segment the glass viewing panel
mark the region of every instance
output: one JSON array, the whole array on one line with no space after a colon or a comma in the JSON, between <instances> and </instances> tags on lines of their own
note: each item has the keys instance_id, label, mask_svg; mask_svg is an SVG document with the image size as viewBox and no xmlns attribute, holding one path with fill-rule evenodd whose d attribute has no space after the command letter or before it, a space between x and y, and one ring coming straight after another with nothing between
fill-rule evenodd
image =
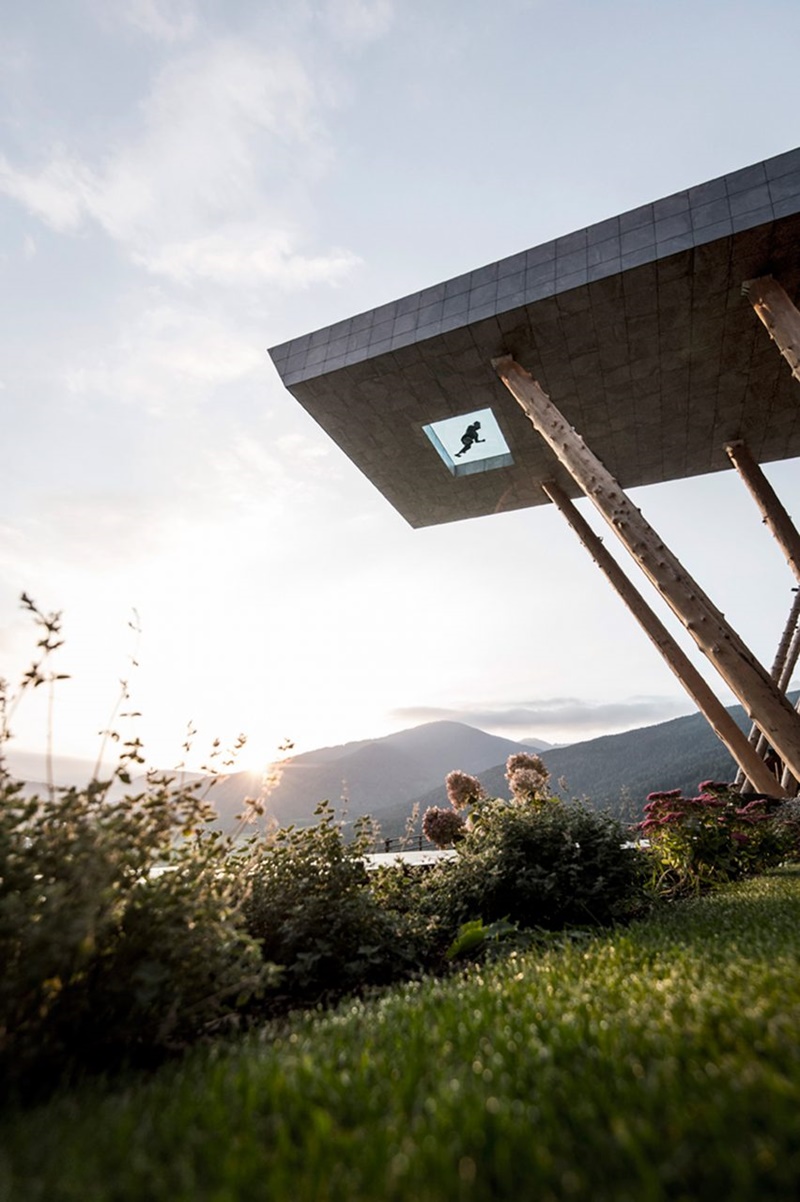
<instances>
[{"instance_id":1,"label":"glass viewing panel","mask_svg":"<svg viewBox=\"0 0 800 1202\"><path fill-rule=\"evenodd\" d=\"M439 421L423 427L424 432L453 476L469 475L511 465L514 461L491 409L487 408Z\"/></svg>"}]
</instances>

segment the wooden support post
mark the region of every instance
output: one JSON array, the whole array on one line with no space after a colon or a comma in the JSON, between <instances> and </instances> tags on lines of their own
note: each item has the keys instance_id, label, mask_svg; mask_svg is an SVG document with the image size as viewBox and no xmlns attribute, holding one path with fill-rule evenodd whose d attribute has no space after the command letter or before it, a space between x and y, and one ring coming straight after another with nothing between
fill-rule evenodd
<instances>
[{"instance_id":1,"label":"wooden support post","mask_svg":"<svg viewBox=\"0 0 800 1202\"><path fill-rule=\"evenodd\" d=\"M742 292L750 302L783 356L789 364L796 379L800 382L800 313L779 282L769 275L747 281L742 284Z\"/></svg>"},{"instance_id":2,"label":"wooden support post","mask_svg":"<svg viewBox=\"0 0 800 1202\"><path fill-rule=\"evenodd\" d=\"M763 520L779 544L796 578L800 583L800 535L791 518L758 464L742 440L725 443L725 451L756 502L762 514Z\"/></svg>"},{"instance_id":3,"label":"wooden support post","mask_svg":"<svg viewBox=\"0 0 800 1202\"><path fill-rule=\"evenodd\" d=\"M784 692L788 690L795 667L800 656L800 626L796 626L778 681L779 688ZM793 797L797 794L798 780L788 766L784 764L781 780L781 791L789 797ZM757 754L763 755L765 749L760 740L756 745ZM800 590L795 595L796 603L800 602ZM800 700L795 707L796 711L800 712Z\"/></svg>"},{"instance_id":4,"label":"wooden support post","mask_svg":"<svg viewBox=\"0 0 800 1202\"><path fill-rule=\"evenodd\" d=\"M545 394L541 386L509 355L492 361L495 370L538 431L585 494L589 498L707 656L745 708L747 714L767 736L795 777L800 777L800 717L760 663L631 502L617 482Z\"/></svg>"},{"instance_id":5,"label":"wooden support post","mask_svg":"<svg viewBox=\"0 0 800 1202\"><path fill-rule=\"evenodd\" d=\"M791 609L773 663L771 672L772 678L777 684L780 691L786 693L800 653L800 629L797 624L800 619L800 589L795 589ZM762 758L767 748L767 740L754 723L749 734L748 741L754 748ZM747 789L747 779L744 771L741 767L735 783Z\"/></svg>"},{"instance_id":6,"label":"wooden support post","mask_svg":"<svg viewBox=\"0 0 800 1202\"><path fill-rule=\"evenodd\" d=\"M800 788L800 781L794 777L790 769L785 765L781 779L781 790L790 798L796 797ZM795 708L800 712L800 698Z\"/></svg>"},{"instance_id":7,"label":"wooden support post","mask_svg":"<svg viewBox=\"0 0 800 1202\"><path fill-rule=\"evenodd\" d=\"M547 482L542 485L543 491L559 509L662 656L739 766L743 778L752 781L757 791L776 795L782 792L766 764L677 642L628 578L605 546L556 482Z\"/></svg>"}]
</instances>

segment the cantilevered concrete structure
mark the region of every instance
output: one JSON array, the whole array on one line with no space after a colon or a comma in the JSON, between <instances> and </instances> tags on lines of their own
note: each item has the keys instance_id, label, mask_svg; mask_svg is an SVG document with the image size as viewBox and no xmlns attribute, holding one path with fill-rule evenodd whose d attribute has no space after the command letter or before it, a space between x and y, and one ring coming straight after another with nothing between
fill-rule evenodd
<instances>
[{"instance_id":1,"label":"cantilevered concrete structure","mask_svg":"<svg viewBox=\"0 0 800 1202\"><path fill-rule=\"evenodd\" d=\"M800 455L800 149L654 202L283 344L270 352L285 385L412 526L419 527L555 501L573 524L569 498L588 495L794 773L800 777L800 721L773 680L626 498L629 487L739 467L754 495L760 491L773 531L782 526L792 549L780 544L793 567L798 561L798 533L769 490L757 464ZM698 695L669 636L633 588L612 580L753 782L764 791L771 780L734 733L720 730L722 706Z\"/></svg>"},{"instance_id":2,"label":"cantilevered concrete structure","mask_svg":"<svg viewBox=\"0 0 800 1202\"><path fill-rule=\"evenodd\" d=\"M493 358L509 353L526 368L625 488L729 468L724 443L744 438L758 463L800 455L800 408L795 384L742 294L742 282L771 273L794 300L800 288L800 154L797 150L644 206L275 347L269 352L287 388L415 528L545 502L539 483L553 476L553 462L490 367ZM424 424L491 406L514 459L513 466L453 479L423 433ZM559 477L569 496L578 495L570 479Z\"/></svg>"}]
</instances>

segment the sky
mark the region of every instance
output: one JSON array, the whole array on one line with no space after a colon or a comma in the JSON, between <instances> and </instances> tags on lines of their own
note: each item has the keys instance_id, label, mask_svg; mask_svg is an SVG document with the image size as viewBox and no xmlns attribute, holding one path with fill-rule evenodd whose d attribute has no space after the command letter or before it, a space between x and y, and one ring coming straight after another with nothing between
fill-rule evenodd
<instances>
[{"instance_id":1,"label":"sky","mask_svg":"<svg viewBox=\"0 0 800 1202\"><path fill-rule=\"evenodd\" d=\"M552 506L413 531L282 387L266 348L797 145L799 6L792 0L296 0L30 0L4 10L0 58L0 669L13 690L35 653L36 631L18 599L26 591L44 611L61 611L65 644L54 657L53 750L93 761L125 679L138 717L113 719L123 737L141 737L150 763L178 763L188 724L196 730L189 762L247 733L241 767L260 768L288 738L298 751L383 734L444 717L496 733L563 744L691 713L692 704ZM735 472L634 490L636 503L766 665L770 664L790 606L794 579ZM49 739L47 686L24 698L13 716L14 749L39 752ZM785 506L799 518L797 460L765 467ZM727 704L734 700L652 593L647 596Z\"/></svg>"}]
</instances>

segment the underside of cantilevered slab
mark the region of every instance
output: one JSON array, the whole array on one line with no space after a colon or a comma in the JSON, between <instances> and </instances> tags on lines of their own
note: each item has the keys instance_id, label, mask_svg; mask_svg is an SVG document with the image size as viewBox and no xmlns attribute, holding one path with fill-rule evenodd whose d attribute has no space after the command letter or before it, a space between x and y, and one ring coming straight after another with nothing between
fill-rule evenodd
<instances>
[{"instance_id":1,"label":"underside of cantilevered slab","mask_svg":"<svg viewBox=\"0 0 800 1202\"><path fill-rule=\"evenodd\" d=\"M625 488L730 468L724 444L743 439L758 463L800 455L799 389L741 290L745 281L772 275L795 304L800 296L800 149L708 182L273 348L270 353L287 388L413 527L419 527L544 503L541 482L555 478L571 497L576 487L531 429L491 368L491 360L510 354L536 378L561 411ZM423 430L435 422L489 408L493 413L513 462L490 470L453 474Z\"/></svg>"}]
</instances>

